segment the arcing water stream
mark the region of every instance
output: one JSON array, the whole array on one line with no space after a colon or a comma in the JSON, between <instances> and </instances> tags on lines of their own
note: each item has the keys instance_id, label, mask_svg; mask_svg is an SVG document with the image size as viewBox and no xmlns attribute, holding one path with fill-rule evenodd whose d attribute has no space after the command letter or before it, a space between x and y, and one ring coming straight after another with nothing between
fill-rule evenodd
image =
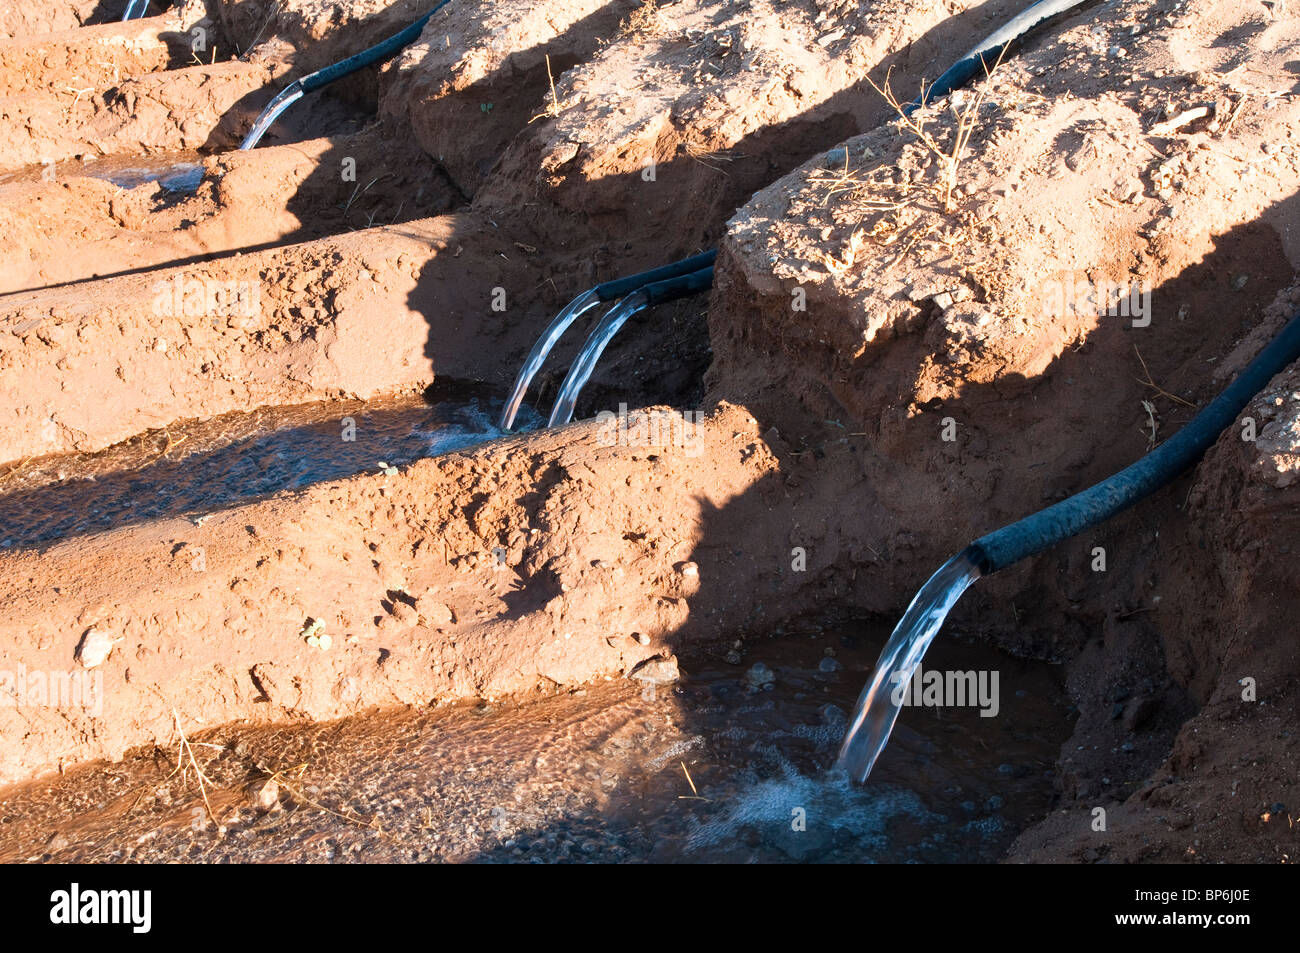
<instances>
[{"instance_id":1,"label":"arcing water stream","mask_svg":"<svg viewBox=\"0 0 1300 953\"><path fill-rule=\"evenodd\" d=\"M1043 510L982 537L944 564L915 596L882 653L870 682L860 696L836 762L856 780L866 780L898 717L899 703L888 687L905 685L957 600L980 575L997 571L1057 544L1084 529L1102 522L1159 490L1197 462L1261 389L1277 374L1300 357L1300 314L1296 314L1226 389L1170 439L1118 473Z\"/></svg>"},{"instance_id":2,"label":"arcing water stream","mask_svg":"<svg viewBox=\"0 0 1300 953\"><path fill-rule=\"evenodd\" d=\"M539 338L528 355L517 377L500 419L500 429L509 430L512 426L528 387L549 354L564 333L580 316L601 303L599 289L590 289L577 297L555 316Z\"/></svg>"},{"instance_id":3,"label":"arcing water stream","mask_svg":"<svg viewBox=\"0 0 1300 953\"><path fill-rule=\"evenodd\" d=\"M254 148L269 129L280 116L295 103L303 97L304 91L299 81L293 81L276 95L257 117L252 127L239 147L242 152Z\"/></svg>"},{"instance_id":4,"label":"arcing water stream","mask_svg":"<svg viewBox=\"0 0 1300 953\"><path fill-rule=\"evenodd\" d=\"M873 675L859 697L835 764L858 782L866 779L888 740L901 708L900 692L908 686L917 667L952 608L961 596L980 576L980 570L966 550L942 565L918 592L889 638L876 663Z\"/></svg>"},{"instance_id":5,"label":"arcing water stream","mask_svg":"<svg viewBox=\"0 0 1300 953\"><path fill-rule=\"evenodd\" d=\"M563 382L548 422L551 427L566 424L571 420L578 396L590 378L601 355L610 341L628 319L649 305L649 298L645 290L637 290L621 300L605 314L584 343L583 347Z\"/></svg>"}]
</instances>

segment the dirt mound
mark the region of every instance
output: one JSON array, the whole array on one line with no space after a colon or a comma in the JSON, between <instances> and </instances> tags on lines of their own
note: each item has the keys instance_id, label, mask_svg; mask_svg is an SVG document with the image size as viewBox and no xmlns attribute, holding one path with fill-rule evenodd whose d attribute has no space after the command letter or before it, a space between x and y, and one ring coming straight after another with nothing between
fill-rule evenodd
<instances>
[{"instance_id":1,"label":"dirt mound","mask_svg":"<svg viewBox=\"0 0 1300 953\"><path fill-rule=\"evenodd\" d=\"M260 94L273 78L273 71L261 65L233 61L129 78L102 95L80 96L76 90L32 93L0 100L0 118L21 133L6 139L0 150L0 171L104 155L236 146L263 106Z\"/></svg>"},{"instance_id":2,"label":"dirt mound","mask_svg":"<svg viewBox=\"0 0 1300 953\"><path fill-rule=\"evenodd\" d=\"M11 0L0 13L0 37L33 37L64 30L70 30L84 25L120 20L126 8L127 0L52 0L48 3L41 0Z\"/></svg>"},{"instance_id":3,"label":"dirt mound","mask_svg":"<svg viewBox=\"0 0 1300 953\"><path fill-rule=\"evenodd\" d=\"M118 273L220 259L248 249L308 241L350 230L396 224L448 211L458 204L425 154L403 142L385 141L370 130L360 134L205 157L196 153L173 153L147 159L125 158L55 166L50 181L41 176L0 185L0 227L15 240L0 252L0 294L74 282ZM47 225L52 219L62 224L55 235Z\"/></svg>"},{"instance_id":4,"label":"dirt mound","mask_svg":"<svg viewBox=\"0 0 1300 953\"><path fill-rule=\"evenodd\" d=\"M227 259L101 280L91 294L79 284L7 297L0 359L9 414L0 458L11 460L70 449L94 450L177 420L266 405L349 395L359 397L427 384L436 372L469 378L492 357L481 349L481 330L465 326L489 310L490 288L505 280L490 250L504 245L490 228L471 219L447 217L251 253ZM431 350L431 319L432 315L440 348ZM457 256L466 246L477 249L473 259ZM374 348L375 335L383 335L384 349Z\"/></svg>"},{"instance_id":5,"label":"dirt mound","mask_svg":"<svg viewBox=\"0 0 1300 953\"><path fill-rule=\"evenodd\" d=\"M1111 4L1068 23L1057 40L1025 52L979 89L857 138L762 192L730 222L709 319L714 353L709 392L745 403L764 421L834 457L860 454L858 544L885 557L851 598L868 608L901 603L930 570L969 540L1114 473L1181 425L1227 382L1211 373L1291 281L1300 262L1294 228L1300 173L1285 60L1295 24L1214 4L1155 4ZM1202 544L1225 565L1198 590L1180 583L1188 556L1173 548L1206 514L1179 504L1189 493L1184 482L1167 495L981 585L980 623L1011 648L1073 661L1080 722L1062 757L1062 792L1077 811L1051 829L1070 825L1091 859L1107 855L1089 828L1087 808L1135 793L1177 730L1176 760L1205 714L1177 729L1191 707L1240 692L1229 665L1190 664L1208 631L1190 617L1241 627L1226 569L1258 527L1237 526ZM1261 842L1216 841L1214 857L1255 858L1272 837L1265 828ZM1236 663L1273 672L1275 667L1261 638ZM860 444L853 451L833 450L826 438L838 430ZM1092 570L1097 545L1110 557L1106 574ZM1242 350L1254 354L1265 335L1255 332ZM1225 761L1243 760L1226 740Z\"/></svg>"},{"instance_id":6,"label":"dirt mound","mask_svg":"<svg viewBox=\"0 0 1300 953\"><path fill-rule=\"evenodd\" d=\"M400 58L329 95L311 96L252 154L229 151L276 86L392 33L425 7L415 3L225 0L214 9L222 41L249 58L182 65L159 25L77 31L40 73L46 41L0 41L1 110L20 132L0 150L9 249L0 263L0 460L58 471L60 453L95 451L158 427L272 404L417 391L442 376L506 385L550 315L589 285L721 243L712 297L657 309L616 338L578 409L594 421L229 507L206 519L140 519L100 534L0 549L0 669L65 673L95 662L111 714L0 707L0 776L12 780L163 737L184 724L324 719L372 706L551 692L705 644L734 644L820 612L896 616L931 570L971 539L1110 475L1174 433L1229 380L1297 304L1296 20L1216 0L1116 0L1054 25L981 84L901 120L898 108L1017 5L711 1L449 5ZM1228 432L1200 468L1131 512L976 586L949 624L1023 656L1062 662L1078 719L1056 765L1054 813L1019 839L1014 859L1277 859L1286 848L1276 805L1296 800L1282 767L1294 759L1297 650L1275 632L1294 607L1290 535L1300 409L1294 375L1279 377L1252 406L1253 442ZM168 194L155 177L121 186L96 164L42 162L184 150L202 172L193 193ZM103 37L135 36L82 97L53 80ZM680 415L611 413L665 400L680 409L709 408L695 430L647 431ZM1091 829L1097 807L1107 811L1112 839ZM362 133L334 126L373 117Z\"/></svg>"},{"instance_id":7,"label":"dirt mound","mask_svg":"<svg viewBox=\"0 0 1300 953\"><path fill-rule=\"evenodd\" d=\"M742 8L700 0L685 0L669 5L644 7L623 23L617 36L593 57L570 68L541 107L543 118L522 131L501 159L490 182L475 195L477 207L526 210L520 224L541 237L559 232L598 236L607 242L633 242L645 228L675 237L668 256L693 251L717 236L719 225L756 190L817 151L878 123L887 109L865 80L870 73L892 68L914 85L968 39L961 31L1006 13L1011 5L986 4L975 13L888 3L861 8L813 4L751 5Z\"/></svg>"},{"instance_id":8,"label":"dirt mound","mask_svg":"<svg viewBox=\"0 0 1300 953\"><path fill-rule=\"evenodd\" d=\"M596 423L416 463L400 474L364 476L228 511L199 521L165 520L35 551L0 553L0 580L11 612L0 631L0 670L34 672L68 670L83 653L88 630L112 647L107 660L94 669L102 693L96 705L75 709L0 707L6 738L0 780L17 780L55 767L69 758L118 757L130 746L171 735L174 706L201 723L335 717L379 704L408 704L536 691L629 672L636 664L663 651L690 615L750 605L731 584L741 561L689 566L695 539L689 530L770 470L770 460L754 442L753 419L737 408L723 408L698 429L693 453L677 445L617 446ZM607 501L591 491L614 484L641 490ZM57 591L29 586L32 573L63 578ZM330 635L330 646L308 644L317 631Z\"/></svg>"}]
</instances>

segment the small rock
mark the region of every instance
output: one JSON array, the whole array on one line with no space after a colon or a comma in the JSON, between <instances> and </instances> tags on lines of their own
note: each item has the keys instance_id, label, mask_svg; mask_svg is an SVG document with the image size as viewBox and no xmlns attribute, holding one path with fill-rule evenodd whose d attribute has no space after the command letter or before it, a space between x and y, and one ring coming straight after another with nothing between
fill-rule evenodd
<instances>
[{"instance_id":1,"label":"small rock","mask_svg":"<svg viewBox=\"0 0 1300 953\"><path fill-rule=\"evenodd\" d=\"M117 641L107 634L103 633L92 627L84 633L75 653L75 658L83 667L88 669L96 667L103 663L108 657Z\"/></svg>"},{"instance_id":2,"label":"small rock","mask_svg":"<svg viewBox=\"0 0 1300 953\"><path fill-rule=\"evenodd\" d=\"M309 619L300 634L300 635L308 645L315 647L320 647L320 641L324 628L324 622L318 619Z\"/></svg>"},{"instance_id":3,"label":"small rock","mask_svg":"<svg viewBox=\"0 0 1300 953\"><path fill-rule=\"evenodd\" d=\"M66 849L70 844L68 839L63 833L54 833L46 843L45 848L47 852L52 853Z\"/></svg>"},{"instance_id":4,"label":"small rock","mask_svg":"<svg viewBox=\"0 0 1300 953\"><path fill-rule=\"evenodd\" d=\"M454 615L450 607L443 603L426 598L417 600L417 609L420 615L431 625L435 626L451 624L454 620Z\"/></svg>"},{"instance_id":5,"label":"small rock","mask_svg":"<svg viewBox=\"0 0 1300 953\"><path fill-rule=\"evenodd\" d=\"M278 804L279 790L277 782L273 779L268 779L261 783L254 784L249 790L249 801L254 808L263 813L271 811Z\"/></svg>"},{"instance_id":6,"label":"small rock","mask_svg":"<svg viewBox=\"0 0 1300 953\"><path fill-rule=\"evenodd\" d=\"M993 812L1000 810L1005 804L1004 799L999 795L993 795L986 801L985 806L988 811Z\"/></svg>"},{"instance_id":7,"label":"small rock","mask_svg":"<svg viewBox=\"0 0 1300 953\"><path fill-rule=\"evenodd\" d=\"M651 684L670 684L680 680L678 661L674 655L667 658L652 658L641 663L630 673L629 678Z\"/></svg>"},{"instance_id":8,"label":"small rock","mask_svg":"<svg viewBox=\"0 0 1300 953\"><path fill-rule=\"evenodd\" d=\"M738 665L742 663L742 657L740 652L732 648L725 657L726 662L733 665Z\"/></svg>"},{"instance_id":9,"label":"small rock","mask_svg":"<svg viewBox=\"0 0 1300 953\"><path fill-rule=\"evenodd\" d=\"M680 575L687 577L698 577L699 573L699 566L694 562L689 561L681 563L677 568Z\"/></svg>"},{"instance_id":10,"label":"small rock","mask_svg":"<svg viewBox=\"0 0 1300 953\"><path fill-rule=\"evenodd\" d=\"M824 673L833 673L842 669L843 665L837 659L828 656L821 659L818 666L819 670Z\"/></svg>"},{"instance_id":11,"label":"small rock","mask_svg":"<svg viewBox=\"0 0 1300 953\"><path fill-rule=\"evenodd\" d=\"M632 633L632 637L639 645L649 645L651 641L650 637L646 634L638 632Z\"/></svg>"},{"instance_id":12,"label":"small rock","mask_svg":"<svg viewBox=\"0 0 1300 953\"><path fill-rule=\"evenodd\" d=\"M828 702L819 709L819 714L823 723L831 726L843 724L847 721L848 717L846 712L838 706Z\"/></svg>"},{"instance_id":13,"label":"small rock","mask_svg":"<svg viewBox=\"0 0 1300 953\"><path fill-rule=\"evenodd\" d=\"M745 684L749 691L754 692L770 689L775 683L776 677L773 671L762 663L755 663L746 673L744 677Z\"/></svg>"}]
</instances>

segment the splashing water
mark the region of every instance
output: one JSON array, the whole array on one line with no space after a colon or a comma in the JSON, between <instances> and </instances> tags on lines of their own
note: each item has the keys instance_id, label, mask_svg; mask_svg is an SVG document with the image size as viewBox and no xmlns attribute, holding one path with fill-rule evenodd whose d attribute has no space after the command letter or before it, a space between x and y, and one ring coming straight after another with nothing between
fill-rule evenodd
<instances>
[{"instance_id":1,"label":"splashing water","mask_svg":"<svg viewBox=\"0 0 1300 953\"><path fill-rule=\"evenodd\" d=\"M725 809L694 823L685 844L687 854L747 843L746 832L752 832L764 855L775 858L783 854L791 860L808 860L829 852L834 841L852 838L858 860L886 860L891 853L890 826L905 818L919 825L939 827L947 819L926 809L922 800L912 791L884 785L867 792L855 786L841 774L832 773L824 777L808 777L786 763L779 777L749 781L730 793ZM791 805L798 805L817 821L809 830L797 831L791 827Z\"/></svg>"},{"instance_id":2,"label":"splashing water","mask_svg":"<svg viewBox=\"0 0 1300 953\"><path fill-rule=\"evenodd\" d=\"M601 303L597 289L591 289L580 295L567 305L549 324L530 352L517 378L500 420L500 428L507 431L511 428L526 391L532 380L559 339L578 317Z\"/></svg>"},{"instance_id":3,"label":"splashing water","mask_svg":"<svg viewBox=\"0 0 1300 953\"><path fill-rule=\"evenodd\" d=\"M131 20L138 4L142 0L129 0L121 22L125 22ZM148 0L143 0L140 12L140 18L142 18L147 14L148 6Z\"/></svg>"},{"instance_id":4,"label":"splashing water","mask_svg":"<svg viewBox=\"0 0 1300 953\"><path fill-rule=\"evenodd\" d=\"M609 310L589 336L563 383L548 423L549 427L565 424L571 420L577 398L593 372L596 364L608 343L626 321L649 304L649 297L643 289L630 294Z\"/></svg>"},{"instance_id":5,"label":"splashing water","mask_svg":"<svg viewBox=\"0 0 1300 953\"><path fill-rule=\"evenodd\" d=\"M294 81L274 97L257 118L252 128L240 146L240 152L254 148L269 128L290 106L303 97L304 92L299 82Z\"/></svg>"},{"instance_id":6,"label":"splashing water","mask_svg":"<svg viewBox=\"0 0 1300 953\"><path fill-rule=\"evenodd\" d=\"M968 548L947 561L919 590L881 652L871 679L859 697L836 761L836 768L846 771L853 780L865 781L888 740L901 708L901 691L894 690L906 686L948 614L961 596L982 574Z\"/></svg>"}]
</instances>

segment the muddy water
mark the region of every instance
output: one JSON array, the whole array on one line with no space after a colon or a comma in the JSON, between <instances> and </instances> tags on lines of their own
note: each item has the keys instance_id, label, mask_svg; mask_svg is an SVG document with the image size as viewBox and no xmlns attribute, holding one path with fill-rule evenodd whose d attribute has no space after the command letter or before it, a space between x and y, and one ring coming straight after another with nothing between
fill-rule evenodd
<instances>
[{"instance_id":1,"label":"muddy water","mask_svg":"<svg viewBox=\"0 0 1300 953\"><path fill-rule=\"evenodd\" d=\"M502 403L499 399L450 384L433 404L417 396L361 401L345 401L270 408L232 414L155 431L94 454L62 455L17 463L0 472L0 548L32 546L141 521L185 515L197 520L216 509L273 493L394 466L468 446L501 435L494 423ZM520 425L527 430L540 420L527 408Z\"/></svg>"},{"instance_id":2,"label":"muddy water","mask_svg":"<svg viewBox=\"0 0 1300 953\"><path fill-rule=\"evenodd\" d=\"M525 704L457 705L426 713L383 712L307 727L215 729L190 737L193 764L174 738L116 764L84 766L55 779L0 791L0 861L512 861L956 862L997 860L1018 831L1051 807L1051 766L1069 729L1054 668L1015 661L948 636L926 659L933 668L998 669L1000 712L982 719L975 709L907 709L865 788L827 777L851 705L888 631L882 626L842 623L742 645L742 659L685 658L683 681L651 689L623 679ZM756 662L766 666L776 681L750 674ZM278 779L274 790L259 791L272 775ZM206 780L201 794L195 764Z\"/></svg>"},{"instance_id":3,"label":"muddy water","mask_svg":"<svg viewBox=\"0 0 1300 953\"><path fill-rule=\"evenodd\" d=\"M178 195L191 194L196 191L203 177L202 157L195 151L179 152L166 152L148 156L124 156L108 157L87 162L73 160L54 164L49 167L35 166L0 174L0 198L3 198L3 186L51 179L55 181L77 177L89 177L109 182L121 188L130 189L156 182L164 191Z\"/></svg>"},{"instance_id":4,"label":"muddy water","mask_svg":"<svg viewBox=\"0 0 1300 953\"><path fill-rule=\"evenodd\" d=\"M126 162L97 163L83 169L84 174L110 182L124 189L130 189L156 182L162 190L176 194L194 194L203 178L203 163L189 159L172 159L145 163L137 158Z\"/></svg>"}]
</instances>

